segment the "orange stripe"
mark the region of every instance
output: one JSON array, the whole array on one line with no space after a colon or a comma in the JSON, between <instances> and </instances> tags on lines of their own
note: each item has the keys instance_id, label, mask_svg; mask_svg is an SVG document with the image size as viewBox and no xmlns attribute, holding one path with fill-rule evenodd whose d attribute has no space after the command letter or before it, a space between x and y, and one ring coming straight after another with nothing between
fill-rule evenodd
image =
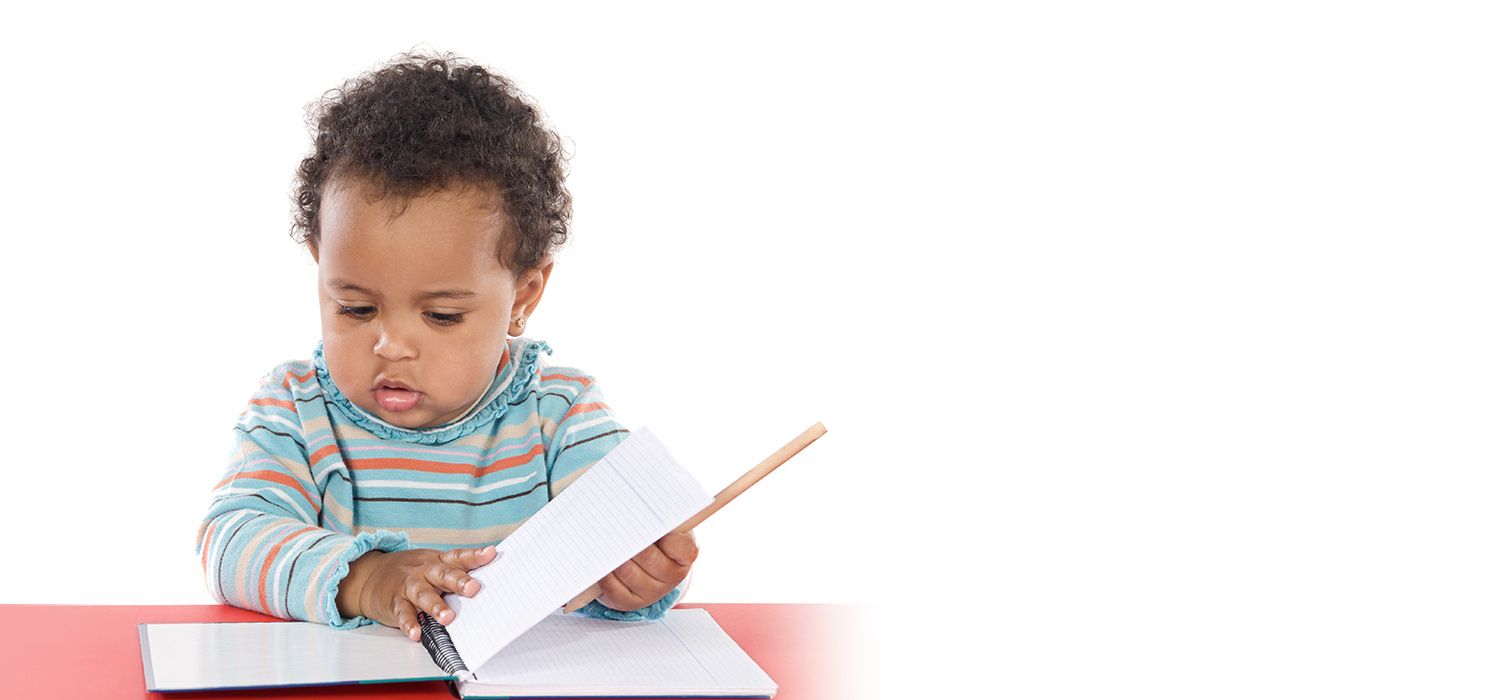
<instances>
[{"instance_id":1,"label":"orange stripe","mask_svg":"<svg viewBox=\"0 0 1500 700\"><path fill-rule=\"evenodd\" d=\"M282 386L289 389L291 379L295 379L300 383L306 381L316 374L316 368L310 370L307 374L299 376L289 371L285 375L282 382Z\"/></svg>"},{"instance_id":2,"label":"orange stripe","mask_svg":"<svg viewBox=\"0 0 1500 700\"><path fill-rule=\"evenodd\" d=\"M312 504L314 500L301 484L287 474L268 470L261 470L250 472L243 472L222 481L213 488L217 490L225 485L240 479L256 479L290 486L303 496L307 503Z\"/></svg>"},{"instance_id":3,"label":"orange stripe","mask_svg":"<svg viewBox=\"0 0 1500 700\"><path fill-rule=\"evenodd\" d=\"M254 405L275 406L295 411L295 407L294 402L275 399L264 398L262 399L253 399L250 404Z\"/></svg>"},{"instance_id":4,"label":"orange stripe","mask_svg":"<svg viewBox=\"0 0 1500 700\"><path fill-rule=\"evenodd\" d=\"M509 363L510 357L508 346L504 351L499 363L497 366L496 375L500 374Z\"/></svg>"},{"instance_id":5,"label":"orange stripe","mask_svg":"<svg viewBox=\"0 0 1500 700\"><path fill-rule=\"evenodd\" d=\"M308 532L315 531L319 528L306 527L289 535L273 546L264 560L259 579L260 601L260 610L270 613L270 609L267 602L267 580L271 563L280 552L284 545L293 538Z\"/></svg>"},{"instance_id":6,"label":"orange stripe","mask_svg":"<svg viewBox=\"0 0 1500 700\"><path fill-rule=\"evenodd\" d=\"M596 410L607 410L608 406L601 402L594 402L590 403L576 404L565 414L562 420L566 421L574 415Z\"/></svg>"},{"instance_id":7,"label":"orange stripe","mask_svg":"<svg viewBox=\"0 0 1500 700\"><path fill-rule=\"evenodd\" d=\"M543 445L536 445L526 453L503 459L486 466L476 469L473 465L441 463L418 459L396 458L380 458L349 460L348 466L353 470L395 469L431 473L487 475L502 470L528 463L543 453Z\"/></svg>"},{"instance_id":8,"label":"orange stripe","mask_svg":"<svg viewBox=\"0 0 1500 700\"><path fill-rule=\"evenodd\" d=\"M330 454L338 452L337 444L331 444L314 452L309 458L309 467L316 466L319 461Z\"/></svg>"},{"instance_id":9,"label":"orange stripe","mask_svg":"<svg viewBox=\"0 0 1500 700\"><path fill-rule=\"evenodd\" d=\"M590 384L591 380L586 377L574 376L557 373L545 375L541 376L542 381L557 379L580 382L586 386Z\"/></svg>"},{"instance_id":10,"label":"orange stripe","mask_svg":"<svg viewBox=\"0 0 1500 700\"><path fill-rule=\"evenodd\" d=\"M217 524L217 519L208 525L207 530L202 539L202 560L201 565L205 574L207 574L207 564L208 552L212 536Z\"/></svg>"}]
</instances>

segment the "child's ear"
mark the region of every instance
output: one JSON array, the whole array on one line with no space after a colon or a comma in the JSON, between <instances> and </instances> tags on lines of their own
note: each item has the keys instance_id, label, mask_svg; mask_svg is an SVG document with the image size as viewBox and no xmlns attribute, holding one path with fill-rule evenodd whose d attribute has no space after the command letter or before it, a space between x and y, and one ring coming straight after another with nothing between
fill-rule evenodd
<instances>
[{"instance_id":1,"label":"child's ear","mask_svg":"<svg viewBox=\"0 0 1500 700\"><path fill-rule=\"evenodd\" d=\"M310 240L309 240L306 244L309 251L316 265L319 261L319 255L317 245Z\"/></svg>"},{"instance_id":2,"label":"child's ear","mask_svg":"<svg viewBox=\"0 0 1500 700\"><path fill-rule=\"evenodd\" d=\"M523 275L517 281L516 295L511 316L513 320L512 327L518 330L517 325L524 329L524 319L529 319L539 304L555 262L549 259L541 266ZM519 324L515 323L515 319L523 319Z\"/></svg>"}]
</instances>

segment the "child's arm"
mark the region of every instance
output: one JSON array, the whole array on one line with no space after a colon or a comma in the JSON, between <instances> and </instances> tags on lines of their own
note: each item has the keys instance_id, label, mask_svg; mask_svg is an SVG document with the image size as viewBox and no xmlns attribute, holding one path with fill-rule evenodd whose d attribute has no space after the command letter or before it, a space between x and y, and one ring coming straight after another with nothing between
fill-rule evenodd
<instances>
[{"instance_id":1,"label":"child's arm","mask_svg":"<svg viewBox=\"0 0 1500 700\"><path fill-rule=\"evenodd\" d=\"M554 498L628 436L629 431L617 421L594 379L576 371L550 368L543 371L540 410L545 434L552 425L547 456L551 494ZM662 538L600 581L605 593L578 612L590 616L625 620L658 619L676 602L681 593L680 587L697 555L697 547L691 535L673 533Z\"/></svg>"},{"instance_id":2,"label":"child's arm","mask_svg":"<svg viewBox=\"0 0 1500 700\"><path fill-rule=\"evenodd\" d=\"M231 462L223 480L214 489L212 503L198 531L197 550L210 592L218 601L280 617L351 627L368 622L362 617L345 618L334 600L351 562L372 550L399 551L411 548L404 534L385 531L350 534L352 495L335 443L326 426L326 415L303 417L317 390L306 363L290 363L269 374L235 427Z\"/></svg>"}]
</instances>

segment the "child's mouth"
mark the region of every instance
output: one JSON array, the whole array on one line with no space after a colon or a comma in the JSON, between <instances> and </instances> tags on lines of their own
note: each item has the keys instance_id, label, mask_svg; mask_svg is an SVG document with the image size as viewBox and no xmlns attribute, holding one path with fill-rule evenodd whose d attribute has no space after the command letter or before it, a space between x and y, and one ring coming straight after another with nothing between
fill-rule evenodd
<instances>
[{"instance_id":1,"label":"child's mouth","mask_svg":"<svg viewBox=\"0 0 1500 700\"><path fill-rule=\"evenodd\" d=\"M408 389L382 386L374 390L375 398L377 402L384 410L394 412L401 412L409 410L415 407L419 401L421 396L420 392Z\"/></svg>"}]
</instances>

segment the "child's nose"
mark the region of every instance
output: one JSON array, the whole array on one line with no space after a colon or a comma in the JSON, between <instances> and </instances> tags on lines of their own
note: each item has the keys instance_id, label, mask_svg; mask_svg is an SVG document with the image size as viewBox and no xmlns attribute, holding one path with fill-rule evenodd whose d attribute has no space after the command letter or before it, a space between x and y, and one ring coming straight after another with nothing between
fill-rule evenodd
<instances>
[{"instance_id":1,"label":"child's nose","mask_svg":"<svg viewBox=\"0 0 1500 700\"><path fill-rule=\"evenodd\" d=\"M403 333L395 324L385 323L381 327L374 349L376 355L384 360L391 361L416 358L416 347L408 335Z\"/></svg>"}]
</instances>

